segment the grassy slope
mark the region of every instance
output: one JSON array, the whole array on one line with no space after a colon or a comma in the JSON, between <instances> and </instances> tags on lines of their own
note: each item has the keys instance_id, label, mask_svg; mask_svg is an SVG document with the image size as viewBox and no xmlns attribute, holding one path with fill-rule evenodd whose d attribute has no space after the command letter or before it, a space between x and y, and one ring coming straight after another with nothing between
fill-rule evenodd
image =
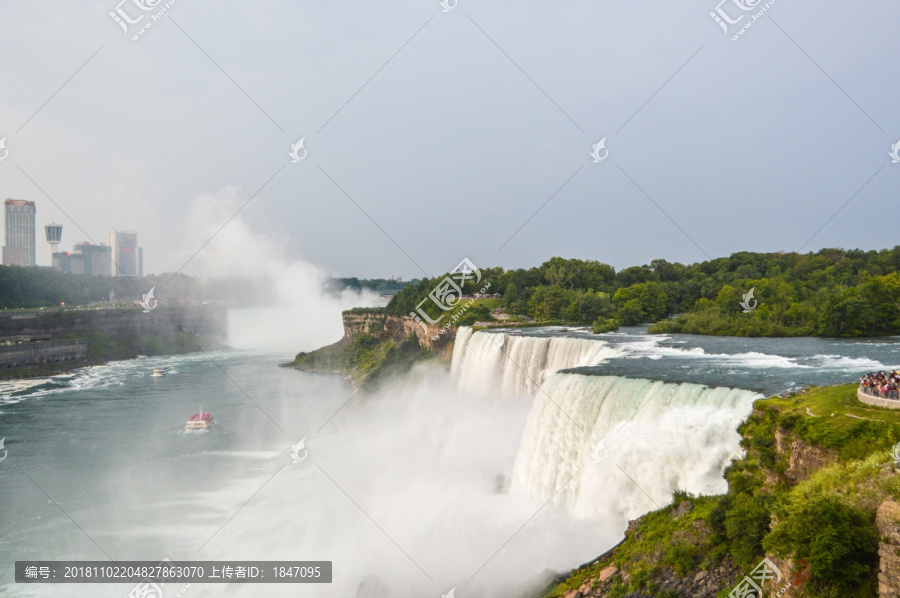
<instances>
[{"instance_id":1,"label":"grassy slope","mask_svg":"<svg viewBox=\"0 0 900 598\"><path fill-rule=\"evenodd\" d=\"M415 335L411 335L405 340L398 342L372 334L356 334L350 342L344 340L311 352L298 354L290 366L303 370L332 372L350 376L356 385L365 390L373 390L388 380L402 375L410 371L415 363L433 357L433 352L420 346Z\"/></svg>"},{"instance_id":2,"label":"grassy slope","mask_svg":"<svg viewBox=\"0 0 900 598\"><path fill-rule=\"evenodd\" d=\"M757 401L753 414L740 428L747 456L733 462L725 473L730 485L727 496L691 497L676 492L674 504L690 499L694 509L676 520L669 514L671 507L647 514L630 529L623 544L599 562L573 571L569 577L543 594L548 598L560 596L597 577L606 566L613 565L629 573L627 582L615 581L609 589L609 596L677 596L656 583L667 572L683 577L735 562L747 571L766 554L786 548L778 538L762 539L784 522L799 521L798 509L833 498L851 509L858 509L865 520L860 536L874 529L875 509L884 498L900 499L900 478L891 465L890 447L900 440L900 412L865 405L857 401L855 384L811 389L803 395ZM877 557L872 565L871 554L854 555L865 562L855 580L848 581L832 576L829 566L839 573L848 555L821 555L822 550L812 553L819 578L813 577L802 589L808 596L877 596ZM787 432L785 445L795 438L835 455L837 463L819 470L796 485L783 475L788 468L789 451L777 452L775 431ZM812 533L834 533L834 522L825 517L812 527ZM726 596L731 586L723 584L718 596ZM772 514L778 523L771 527ZM833 556L834 562L822 561Z\"/></svg>"}]
</instances>

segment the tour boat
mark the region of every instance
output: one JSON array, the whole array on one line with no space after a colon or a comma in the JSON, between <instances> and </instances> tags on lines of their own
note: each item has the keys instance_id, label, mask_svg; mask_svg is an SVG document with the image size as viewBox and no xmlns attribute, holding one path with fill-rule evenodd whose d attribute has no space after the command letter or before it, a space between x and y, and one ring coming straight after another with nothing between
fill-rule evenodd
<instances>
[{"instance_id":1,"label":"tour boat","mask_svg":"<svg viewBox=\"0 0 900 598\"><path fill-rule=\"evenodd\" d=\"M152 374L152 376L157 377L162 377L166 375L170 369L171 368L165 367L161 367L159 368L155 368Z\"/></svg>"},{"instance_id":2,"label":"tour boat","mask_svg":"<svg viewBox=\"0 0 900 598\"><path fill-rule=\"evenodd\" d=\"M187 421L186 426L186 430L204 430L209 428L213 422L213 417L211 413L204 413L201 405L199 412L192 415Z\"/></svg>"}]
</instances>

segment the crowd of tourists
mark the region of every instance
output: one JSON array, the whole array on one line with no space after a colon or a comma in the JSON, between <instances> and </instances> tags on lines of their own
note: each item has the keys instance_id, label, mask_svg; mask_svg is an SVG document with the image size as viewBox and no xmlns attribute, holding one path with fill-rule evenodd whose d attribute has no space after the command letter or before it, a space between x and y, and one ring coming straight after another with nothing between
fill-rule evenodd
<instances>
[{"instance_id":1,"label":"crowd of tourists","mask_svg":"<svg viewBox=\"0 0 900 598\"><path fill-rule=\"evenodd\" d=\"M900 399L900 370L893 370L889 372L880 371L878 372L870 372L860 378L860 386L866 394L893 399Z\"/></svg>"}]
</instances>

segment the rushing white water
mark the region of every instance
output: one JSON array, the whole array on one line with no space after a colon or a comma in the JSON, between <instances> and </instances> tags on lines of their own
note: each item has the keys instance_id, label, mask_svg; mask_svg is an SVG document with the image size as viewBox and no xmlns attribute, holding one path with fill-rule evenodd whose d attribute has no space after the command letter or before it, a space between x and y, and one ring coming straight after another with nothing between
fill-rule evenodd
<instances>
[{"instance_id":1,"label":"rushing white water","mask_svg":"<svg viewBox=\"0 0 900 598\"><path fill-rule=\"evenodd\" d=\"M462 390L488 392L497 388L508 394L534 394L550 373L567 368L596 365L610 358L621 356L623 352L599 340L578 338L521 336L502 333L474 332L469 327L459 328L454 345L451 371L459 376Z\"/></svg>"},{"instance_id":2,"label":"rushing white water","mask_svg":"<svg viewBox=\"0 0 900 598\"><path fill-rule=\"evenodd\" d=\"M735 429L751 410L753 401L762 396L751 391L619 377L559 373L561 369L594 365L629 354L625 349L611 347L601 340L566 337L531 337L460 329L455 342L452 369L462 389L487 394L498 388L509 394L532 394L534 398L512 472L512 491L545 501L552 497L553 502L576 517L620 523L668 503L673 491L679 489L701 494L723 493L728 489L722 475L729 462L741 455L740 437Z\"/></svg>"},{"instance_id":3,"label":"rushing white water","mask_svg":"<svg viewBox=\"0 0 900 598\"><path fill-rule=\"evenodd\" d=\"M668 503L673 490L681 489L700 494L720 494L728 489L722 474L729 462L741 455L740 437L735 429L751 410L753 401L762 396L748 391L691 384L676 384L608 376L587 376L569 373L558 373L550 376L536 395L524 431L514 467L512 484L514 491L545 499L553 496L554 502L580 518L626 520Z\"/></svg>"}]
</instances>

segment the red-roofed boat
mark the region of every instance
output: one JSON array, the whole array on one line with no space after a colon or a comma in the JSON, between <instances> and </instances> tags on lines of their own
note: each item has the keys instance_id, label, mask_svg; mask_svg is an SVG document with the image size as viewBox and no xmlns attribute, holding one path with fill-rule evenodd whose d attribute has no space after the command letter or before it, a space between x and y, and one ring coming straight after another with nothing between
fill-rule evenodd
<instances>
[{"instance_id":1,"label":"red-roofed boat","mask_svg":"<svg viewBox=\"0 0 900 598\"><path fill-rule=\"evenodd\" d=\"M187 421L186 426L186 430L204 430L209 428L213 423L213 417L211 413L204 413L201 405L200 412L192 415Z\"/></svg>"}]
</instances>

